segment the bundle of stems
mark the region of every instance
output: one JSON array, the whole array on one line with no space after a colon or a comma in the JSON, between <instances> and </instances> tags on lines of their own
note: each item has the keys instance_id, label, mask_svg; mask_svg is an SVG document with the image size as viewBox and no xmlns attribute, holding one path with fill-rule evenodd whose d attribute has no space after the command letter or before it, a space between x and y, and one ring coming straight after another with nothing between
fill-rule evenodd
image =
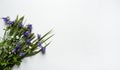
<instances>
[{"instance_id":1,"label":"bundle of stems","mask_svg":"<svg viewBox=\"0 0 120 70\"><path fill-rule=\"evenodd\" d=\"M32 31L32 24L23 25L25 24L23 24L24 16L20 17L19 19L18 15L14 21L11 21L9 17L3 17L2 19L4 22L6 26L5 25L4 31L4 35L0 42L0 70L11 70L14 65L20 65L20 62L21 64L23 58L32 56L40 52L43 54L45 54L46 47L51 43L51 41L47 43L45 42L47 41L55 34L51 34L52 30L49 31L42 36L40 35L42 34L39 34L35 35Z\"/></svg>"}]
</instances>

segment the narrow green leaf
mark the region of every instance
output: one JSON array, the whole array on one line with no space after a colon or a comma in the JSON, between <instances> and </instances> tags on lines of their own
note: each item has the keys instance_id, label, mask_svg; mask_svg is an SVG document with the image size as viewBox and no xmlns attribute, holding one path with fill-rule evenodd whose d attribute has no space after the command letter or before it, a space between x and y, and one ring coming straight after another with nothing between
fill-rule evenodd
<instances>
[{"instance_id":1,"label":"narrow green leaf","mask_svg":"<svg viewBox=\"0 0 120 70\"><path fill-rule=\"evenodd\" d=\"M44 46L45 47L46 47L53 41L51 41Z\"/></svg>"},{"instance_id":2,"label":"narrow green leaf","mask_svg":"<svg viewBox=\"0 0 120 70\"><path fill-rule=\"evenodd\" d=\"M54 34L50 36L44 40L41 41L41 45L42 44L48 40L52 37L54 36Z\"/></svg>"},{"instance_id":3,"label":"narrow green leaf","mask_svg":"<svg viewBox=\"0 0 120 70\"><path fill-rule=\"evenodd\" d=\"M52 29L49 31L40 38L41 41L43 38L44 38L52 32Z\"/></svg>"}]
</instances>

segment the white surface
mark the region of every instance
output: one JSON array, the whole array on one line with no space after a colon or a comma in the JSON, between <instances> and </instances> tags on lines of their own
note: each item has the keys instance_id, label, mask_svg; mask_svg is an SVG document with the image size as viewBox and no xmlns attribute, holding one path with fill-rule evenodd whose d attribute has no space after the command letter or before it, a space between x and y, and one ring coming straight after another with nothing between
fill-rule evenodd
<instances>
[{"instance_id":1,"label":"white surface","mask_svg":"<svg viewBox=\"0 0 120 70\"><path fill-rule=\"evenodd\" d=\"M47 52L45 56L43 56L39 54L33 57L24 59L21 65L18 69L16 67L12 70L116 70L120 70L120 18L120 1L118 0L1 0L0 3L0 17L5 16L11 16L13 20L15 18L17 14L20 15L25 15L27 22L28 23L32 23L34 28L34 32L37 33L42 33L42 34L48 31L49 29L54 28L54 31L55 35L52 39L53 41L51 45L47 48Z\"/></svg>"}]
</instances>

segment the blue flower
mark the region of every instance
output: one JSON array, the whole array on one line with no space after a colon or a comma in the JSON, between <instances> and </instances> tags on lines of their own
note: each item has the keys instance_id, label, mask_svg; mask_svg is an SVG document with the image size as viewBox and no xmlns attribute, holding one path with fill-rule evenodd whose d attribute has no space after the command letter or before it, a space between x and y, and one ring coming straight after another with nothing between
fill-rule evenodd
<instances>
[{"instance_id":1,"label":"blue flower","mask_svg":"<svg viewBox=\"0 0 120 70\"><path fill-rule=\"evenodd\" d=\"M30 33L31 32L27 31L23 33L24 37L28 37L28 36Z\"/></svg>"},{"instance_id":2,"label":"blue flower","mask_svg":"<svg viewBox=\"0 0 120 70\"><path fill-rule=\"evenodd\" d=\"M25 53L21 52L20 53L20 57L23 57Z\"/></svg>"},{"instance_id":3,"label":"blue flower","mask_svg":"<svg viewBox=\"0 0 120 70\"><path fill-rule=\"evenodd\" d=\"M13 51L11 52L15 53L19 50L20 46L21 45L17 44L16 45Z\"/></svg>"},{"instance_id":4,"label":"blue flower","mask_svg":"<svg viewBox=\"0 0 120 70\"><path fill-rule=\"evenodd\" d=\"M38 41L37 46L40 47L41 45L40 41L39 43Z\"/></svg>"},{"instance_id":5,"label":"blue flower","mask_svg":"<svg viewBox=\"0 0 120 70\"><path fill-rule=\"evenodd\" d=\"M17 50L20 48L20 45L18 44L17 43L14 49Z\"/></svg>"},{"instance_id":6,"label":"blue flower","mask_svg":"<svg viewBox=\"0 0 120 70\"><path fill-rule=\"evenodd\" d=\"M18 26L20 28L24 27L23 26L22 23L19 23Z\"/></svg>"},{"instance_id":7,"label":"blue flower","mask_svg":"<svg viewBox=\"0 0 120 70\"><path fill-rule=\"evenodd\" d=\"M42 47L41 50L42 54L45 54L46 48L47 47Z\"/></svg>"},{"instance_id":8,"label":"blue flower","mask_svg":"<svg viewBox=\"0 0 120 70\"><path fill-rule=\"evenodd\" d=\"M27 39L26 42L26 44L30 44L31 40L32 39Z\"/></svg>"},{"instance_id":9,"label":"blue flower","mask_svg":"<svg viewBox=\"0 0 120 70\"><path fill-rule=\"evenodd\" d=\"M9 25L13 25L14 23L14 21L9 21Z\"/></svg>"},{"instance_id":10,"label":"blue flower","mask_svg":"<svg viewBox=\"0 0 120 70\"><path fill-rule=\"evenodd\" d=\"M28 29L32 29L32 24L28 24L27 27Z\"/></svg>"},{"instance_id":11,"label":"blue flower","mask_svg":"<svg viewBox=\"0 0 120 70\"><path fill-rule=\"evenodd\" d=\"M2 18L6 25L13 25L14 21L10 21L8 17L4 17Z\"/></svg>"},{"instance_id":12,"label":"blue flower","mask_svg":"<svg viewBox=\"0 0 120 70\"><path fill-rule=\"evenodd\" d=\"M33 25L29 24L27 26L29 32L33 31L32 30L32 26Z\"/></svg>"},{"instance_id":13,"label":"blue flower","mask_svg":"<svg viewBox=\"0 0 120 70\"><path fill-rule=\"evenodd\" d=\"M41 35L39 34L37 34L38 39L40 39Z\"/></svg>"},{"instance_id":14,"label":"blue flower","mask_svg":"<svg viewBox=\"0 0 120 70\"><path fill-rule=\"evenodd\" d=\"M2 18L5 23L5 24L9 24L8 21L9 23L9 18L8 17L4 17Z\"/></svg>"}]
</instances>

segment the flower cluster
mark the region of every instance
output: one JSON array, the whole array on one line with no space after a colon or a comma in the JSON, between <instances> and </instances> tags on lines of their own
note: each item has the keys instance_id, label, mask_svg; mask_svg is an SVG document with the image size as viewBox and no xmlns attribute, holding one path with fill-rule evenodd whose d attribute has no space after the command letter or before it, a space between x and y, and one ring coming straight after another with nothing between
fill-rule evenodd
<instances>
[{"instance_id":1,"label":"flower cluster","mask_svg":"<svg viewBox=\"0 0 120 70\"><path fill-rule=\"evenodd\" d=\"M23 26L23 22L24 16L19 18L18 15L14 21L11 21L9 17L4 17L2 18L6 26L4 30L5 30L4 35L2 39L2 41L0 41L0 70L11 70L11 68L15 65L20 65L22 59L26 57L32 56L40 52L43 54L45 54L46 48L50 43L51 42L47 43L44 43L54 35L47 36L51 33L52 30L51 30L42 36L39 34L35 35L32 31L32 24L24 25Z\"/></svg>"}]
</instances>

